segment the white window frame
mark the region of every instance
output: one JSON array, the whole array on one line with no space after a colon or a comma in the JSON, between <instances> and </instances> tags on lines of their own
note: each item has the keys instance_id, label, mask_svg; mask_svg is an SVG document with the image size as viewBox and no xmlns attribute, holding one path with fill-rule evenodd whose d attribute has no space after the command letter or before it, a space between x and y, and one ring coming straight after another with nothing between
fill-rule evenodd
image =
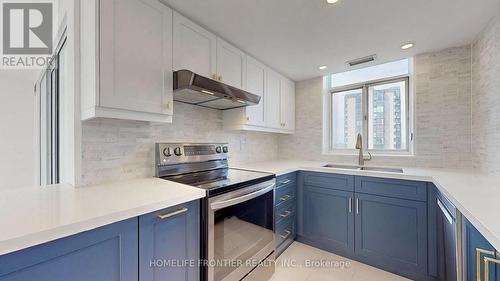
<instances>
[{"instance_id":1,"label":"white window frame","mask_svg":"<svg viewBox=\"0 0 500 281\"><path fill-rule=\"evenodd\" d=\"M332 119L333 121L332 97L334 93L339 92L358 89L362 89L362 98L363 102L362 109L362 120L363 150L369 152L375 156L414 156L414 145L415 141L414 122L414 99L413 94L414 92L412 74L412 67L410 67L409 74L368 81L360 83L338 87L331 87L331 76L325 76L324 81L325 88L323 102L324 102L323 131L323 142L322 155L358 155L358 150L354 148L350 149L333 148L333 128ZM403 150L380 150L368 149L368 136L369 124L367 111L369 102L368 87L394 82L400 81L406 81L407 89L406 109L408 113L407 118L407 125L408 129L407 136L407 149Z\"/></svg>"}]
</instances>

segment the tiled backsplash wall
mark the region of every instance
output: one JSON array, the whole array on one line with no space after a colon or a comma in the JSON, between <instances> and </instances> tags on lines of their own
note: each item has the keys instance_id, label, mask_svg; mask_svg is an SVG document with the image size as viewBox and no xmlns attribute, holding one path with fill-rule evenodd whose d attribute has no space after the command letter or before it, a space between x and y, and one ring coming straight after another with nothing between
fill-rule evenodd
<instances>
[{"instance_id":1,"label":"tiled backsplash wall","mask_svg":"<svg viewBox=\"0 0 500 281\"><path fill-rule=\"evenodd\" d=\"M486 172L496 174L500 174L500 10L498 15L482 33L477 41L473 44L472 61L472 71L473 75L472 84L472 121L473 151L473 163L474 167Z\"/></svg>"},{"instance_id":2,"label":"tiled backsplash wall","mask_svg":"<svg viewBox=\"0 0 500 281\"><path fill-rule=\"evenodd\" d=\"M415 123L416 157L375 156L369 164L438 167L471 167L471 121L471 50L469 46L453 48L438 52L419 55L415 58ZM281 136L279 140L279 157L285 159L302 159L332 161L346 163L356 163L358 156L329 156L321 154L322 140L322 91L323 83L322 78L318 78L296 83L296 135Z\"/></svg>"},{"instance_id":3,"label":"tiled backsplash wall","mask_svg":"<svg viewBox=\"0 0 500 281\"><path fill-rule=\"evenodd\" d=\"M273 134L250 132L230 132L222 130L222 111L207 109L179 103L175 103L174 110L174 122L170 124L156 124L150 123L108 119L101 119L83 122L83 137L82 184L88 185L140 177L154 176L154 143L159 142L229 142L232 154L230 163L252 162L278 159L278 136Z\"/></svg>"}]
</instances>

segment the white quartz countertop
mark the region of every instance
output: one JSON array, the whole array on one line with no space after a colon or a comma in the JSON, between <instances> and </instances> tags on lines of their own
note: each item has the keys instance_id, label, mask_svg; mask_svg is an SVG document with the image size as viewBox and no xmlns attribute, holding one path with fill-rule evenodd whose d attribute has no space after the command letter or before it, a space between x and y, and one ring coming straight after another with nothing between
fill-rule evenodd
<instances>
[{"instance_id":1,"label":"white quartz countertop","mask_svg":"<svg viewBox=\"0 0 500 281\"><path fill-rule=\"evenodd\" d=\"M235 165L233 168L245 169L273 173L277 175L281 175L300 170L366 176L424 181L431 182L439 189L497 250L500 250L500 177L493 176L485 174L472 170L427 169L419 168L403 168L404 174L392 173L329 168L322 167L329 163L310 161L282 160L280 161L273 161Z\"/></svg>"},{"instance_id":2,"label":"white quartz countertop","mask_svg":"<svg viewBox=\"0 0 500 281\"><path fill-rule=\"evenodd\" d=\"M0 192L0 255L5 254L36 245L141 215L205 197L205 191L200 189L156 178L147 178L89 187L75 187L68 185L56 185L44 187L13 189Z\"/></svg>"}]
</instances>

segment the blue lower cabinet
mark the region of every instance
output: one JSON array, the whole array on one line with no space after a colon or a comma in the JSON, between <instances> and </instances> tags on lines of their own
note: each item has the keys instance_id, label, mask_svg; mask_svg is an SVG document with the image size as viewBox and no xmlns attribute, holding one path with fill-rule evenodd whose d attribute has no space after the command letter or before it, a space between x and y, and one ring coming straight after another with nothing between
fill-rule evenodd
<instances>
[{"instance_id":1,"label":"blue lower cabinet","mask_svg":"<svg viewBox=\"0 0 500 281\"><path fill-rule=\"evenodd\" d=\"M314 187L306 185L301 187L300 196L301 206L299 224L299 238L298 240L329 251L349 256L354 250L354 222L353 203L354 193L346 191Z\"/></svg>"},{"instance_id":2,"label":"blue lower cabinet","mask_svg":"<svg viewBox=\"0 0 500 281\"><path fill-rule=\"evenodd\" d=\"M427 203L366 194L356 194L355 243L355 253L359 258L367 263L415 280L425 279L427 272Z\"/></svg>"},{"instance_id":3,"label":"blue lower cabinet","mask_svg":"<svg viewBox=\"0 0 500 281\"><path fill-rule=\"evenodd\" d=\"M6 255L0 256L0 281L91 281L138 281L138 219L134 218L61 239Z\"/></svg>"},{"instance_id":4,"label":"blue lower cabinet","mask_svg":"<svg viewBox=\"0 0 500 281\"><path fill-rule=\"evenodd\" d=\"M182 281L192 281L199 280L200 276L199 268L200 248L200 239L199 202L195 201L138 217L139 219L139 271L140 281L165 281L169 280Z\"/></svg>"},{"instance_id":5,"label":"blue lower cabinet","mask_svg":"<svg viewBox=\"0 0 500 281\"><path fill-rule=\"evenodd\" d=\"M486 280L484 268L484 257L496 258L500 258L500 257L493 247L480 233L471 223L465 220L465 233L466 247L465 251L466 257L466 264L467 280L500 281L498 274L500 274L500 267L495 265L494 263L489 263L489 279Z\"/></svg>"}]
</instances>

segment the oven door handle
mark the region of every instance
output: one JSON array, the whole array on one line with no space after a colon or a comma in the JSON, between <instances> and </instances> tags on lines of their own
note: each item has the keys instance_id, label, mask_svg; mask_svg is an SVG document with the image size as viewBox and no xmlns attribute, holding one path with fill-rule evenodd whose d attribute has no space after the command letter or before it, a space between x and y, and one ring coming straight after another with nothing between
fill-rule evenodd
<instances>
[{"instance_id":1,"label":"oven door handle","mask_svg":"<svg viewBox=\"0 0 500 281\"><path fill-rule=\"evenodd\" d=\"M211 203L210 208L214 211L222 209L231 206L250 200L260 196L270 191L274 190L274 188L276 184L274 183L264 188L248 194L246 194L242 196L223 201L215 202Z\"/></svg>"}]
</instances>

